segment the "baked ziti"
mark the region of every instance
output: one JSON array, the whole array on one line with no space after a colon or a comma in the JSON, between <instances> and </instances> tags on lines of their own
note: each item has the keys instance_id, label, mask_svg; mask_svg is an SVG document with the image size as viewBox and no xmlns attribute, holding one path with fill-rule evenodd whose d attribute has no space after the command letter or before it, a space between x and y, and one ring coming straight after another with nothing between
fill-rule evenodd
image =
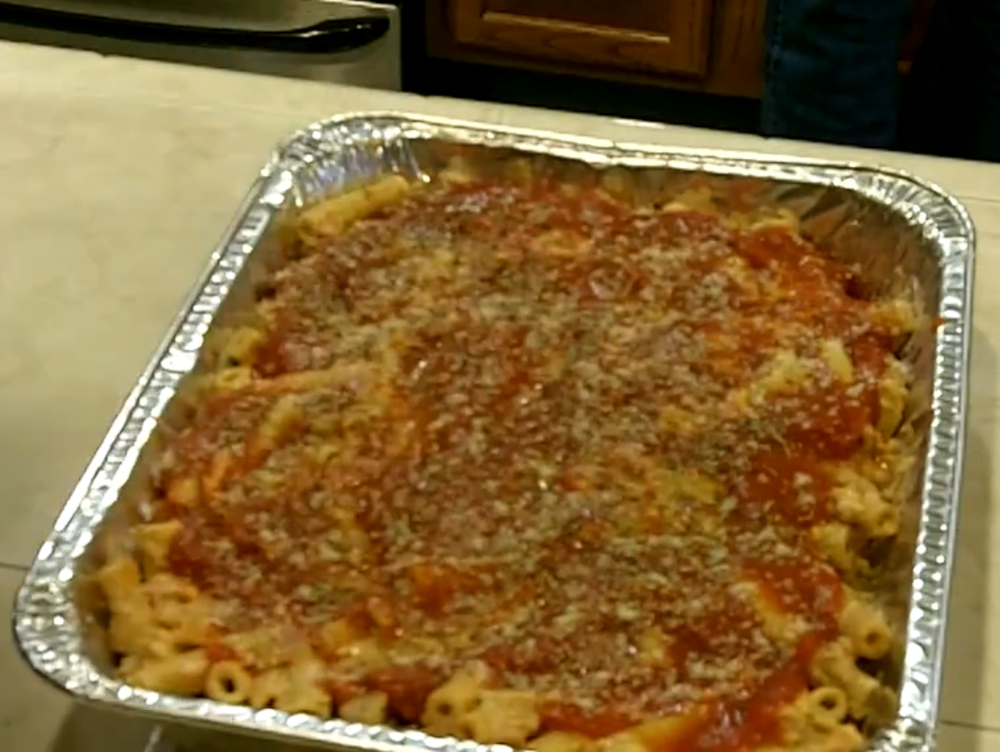
<instances>
[{"instance_id":1,"label":"baked ziti","mask_svg":"<svg viewBox=\"0 0 1000 752\"><path fill-rule=\"evenodd\" d=\"M481 179L456 171L424 185L395 176L308 208L296 219L294 258L261 284L253 321L216 333L212 363L198 379L186 425L164 437L151 480L154 515L133 529L132 550L111 556L95 576L108 602L110 643L125 682L156 691L371 724L415 725L431 733L556 752L734 752L783 749L849 752L863 747L865 722L891 712L896 700L881 672L897 636L866 587L879 545L897 535L908 456L898 436L909 391L908 370L894 354L917 323L910 303L861 295L854 269L825 256L800 235L794 218L780 213L733 214L686 196L665 205L645 204L603 189L537 176Z\"/></svg>"}]
</instances>

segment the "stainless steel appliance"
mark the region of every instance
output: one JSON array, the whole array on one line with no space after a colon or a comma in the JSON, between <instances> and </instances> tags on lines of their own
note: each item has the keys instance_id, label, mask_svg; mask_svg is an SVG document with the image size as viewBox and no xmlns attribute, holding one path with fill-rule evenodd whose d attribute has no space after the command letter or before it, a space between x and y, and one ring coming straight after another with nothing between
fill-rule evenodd
<instances>
[{"instance_id":1,"label":"stainless steel appliance","mask_svg":"<svg viewBox=\"0 0 1000 752\"><path fill-rule=\"evenodd\" d=\"M401 86L401 39L399 2L379 2L372 0L0 0L0 39L88 49L104 54L138 57L396 90Z\"/></svg>"}]
</instances>

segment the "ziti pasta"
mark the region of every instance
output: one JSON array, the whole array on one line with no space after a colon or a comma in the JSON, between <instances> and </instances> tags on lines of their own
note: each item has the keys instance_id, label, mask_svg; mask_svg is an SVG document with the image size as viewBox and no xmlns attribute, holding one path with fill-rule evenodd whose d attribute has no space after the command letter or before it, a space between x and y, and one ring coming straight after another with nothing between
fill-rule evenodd
<instances>
[{"instance_id":1,"label":"ziti pasta","mask_svg":"<svg viewBox=\"0 0 1000 752\"><path fill-rule=\"evenodd\" d=\"M109 637L126 682L157 691L367 723L417 725L430 733L560 752L805 750L848 752L863 747L862 724L891 710L896 700L878 673L897 636L865 588L879 544L898 534L901 476L910 460L897 437L907 399L909 373L893 352L917 324L908 302L859 297L851 268L826 258L799 234L791 216L723 216L684 197L663 207L639 205L601 190L529 176L508 180L451 176L422 186L394 177L306 210L298 223L298 257L262 284L254 322L222 333L211 372L200 378L190 421L167 437L153 474L155 515L133 531L133 552L112 557L97 575L111 612Z\"/></svg>"}]
</instances>

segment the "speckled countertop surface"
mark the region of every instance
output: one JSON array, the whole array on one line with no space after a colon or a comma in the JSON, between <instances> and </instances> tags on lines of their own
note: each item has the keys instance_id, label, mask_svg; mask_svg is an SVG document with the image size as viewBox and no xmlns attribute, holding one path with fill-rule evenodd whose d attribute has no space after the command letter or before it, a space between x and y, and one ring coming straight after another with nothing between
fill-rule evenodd
<instances>
[{"instance_id":1,"label":"speckled countertop surface","mask_svg":"<svg viewBox=\"0 0 1000 752\"><path fill-rule=\"evenodd\" d=\"M428 98L105 57L82 52L0 43L0 323L6 344L0 351L0 611L6 613L20 578L135 377L151 353L271 147L288 132L316 119L349 111L391 109L524 126L627 141L793 154L878 163L903 169L937 183L958 196L972 213L979 234L970 413L965 483L943 700L942 752L1000 752L1000 511L994 513L990 500L1000 484L991 471L1000 454L997 350L1000 346L1000 296L985 288L1000 276L1000 166L898 154L769 141L757 137L463 101ZM140 752L151 731L148 723L78 708L28 671L5 633L0 644L0 748L14 752ZM247 744L214 737L213 750L247 750Z\"/></svg>"}]
</instances>

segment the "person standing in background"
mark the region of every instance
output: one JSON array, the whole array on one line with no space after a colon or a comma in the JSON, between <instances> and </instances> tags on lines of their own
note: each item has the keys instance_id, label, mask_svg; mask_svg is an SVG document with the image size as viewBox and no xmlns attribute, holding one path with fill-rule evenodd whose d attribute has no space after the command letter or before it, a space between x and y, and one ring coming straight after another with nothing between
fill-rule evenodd
<instances>
[{"instance_id":1,"label":"person standing in background","mask_svg":"<svg viewBox=\"0 0 1000 752\"><path fill-rule=\"evenodd\" d=\"M897 62L900 43L912 10L913 0L770 0L766 28L765 81L762 102L762 131L769 136L834 142L876 148L895 148L941 155L1000 161L1000 0L936 0L925 37L905 85L901 86Z\"/></svg>"},{"instance_id":2,"label":"person standing in background","mask_svg":"<svg viewBox=\"0 0 1000 752\"><path fill-rule=\"evenodd\" d=\"M877 148L890 148L895 140L899 110L897 55L901 32L909 15L911 0L769 0L766 27L765 80L761 113L763 134L770 136L841 143Z\"/></svg>"}]
</instances>

